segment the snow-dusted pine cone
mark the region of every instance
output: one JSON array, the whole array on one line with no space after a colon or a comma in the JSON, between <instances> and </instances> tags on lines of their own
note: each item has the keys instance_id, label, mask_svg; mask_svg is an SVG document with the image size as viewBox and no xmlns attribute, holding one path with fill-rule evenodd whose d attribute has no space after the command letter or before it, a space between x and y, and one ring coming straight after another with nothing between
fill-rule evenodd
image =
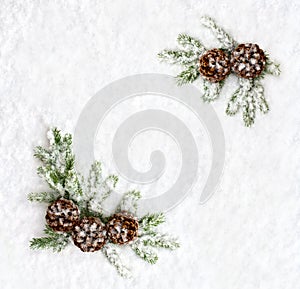
<instances>
[{"instance_id":1,"label":"snow-dusted pine cone","mask_svg":"<svg viewBox=\"0 0 300 289\"><path fill-rule=\"evenodd\" d=\"M55 231L60 232L67 232L72 230L74 226L78 223L80 217L80 213L78 207L70 200L63 199L59 199L55 201L55 202L48 206L47 212L45 217L46 219L47 224Z\"/></svg>"},{"instance_id":2,"label":"snow-dusted pine cone","mask_svg":"<svg viewBox=\"0 0 300 289\"><path fill-rule=\"evenodd\" d=\"M76 225L72 233L72 237L75 245L80 248L81 251L86 252L93 252L99 250L103 247L106 242L107 234L105 226L100 220L99 218L91 217L84 217L77 226Z\"/></svg>"},{"instance_id":3,"label":"snow-dusted pine cone","mask_svg":"<svg viewBox=\"0 0 300 289\"><path fill-rule=\"evenodd\" d=\"M230 72L230 60L226 53L223 51L219 49L213 49L206 52L200 57L199 62L199 71L202 76L206 79L212 82L218 82L226 78L226 77Z\"/></svg>"},{"instance_id":4,"label":"snow-dusted pine cone","mask_svg":"<svg viewBox=\"0 0 300 289\"><path fill-rule=\"evenodd\" d=\"M138 233L138 222L136 218L132 215L129 213L124 211L113 215L108 222L106 226L107 226L108 236L113 243L121 245L124 244L128 243L132 241L137 237Z\"/></svg>"},{"instance_id":5,"label":"snow-dusted pine cone","mask_svg":"<svg viewBox=\"0 0 300 289\"><path fill-rule=\"evenodd\" d=\"M261 74L265 67L266 61L266 57L264 51L256 44L247 43L249 44L241 44L236 47L233 51L231 56L231 60L232 70L240 77L249 79L257 77Z\"/></svg>"}]
</instances>

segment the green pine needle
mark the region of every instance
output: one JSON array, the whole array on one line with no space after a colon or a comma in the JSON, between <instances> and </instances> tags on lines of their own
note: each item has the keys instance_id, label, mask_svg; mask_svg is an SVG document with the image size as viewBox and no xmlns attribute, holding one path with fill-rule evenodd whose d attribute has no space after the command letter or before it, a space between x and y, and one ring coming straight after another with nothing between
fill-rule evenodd
<instances>
[{"instance_id":1,"label":"green pine needle","mask_svg":"<svg viewBox=\"0 0 300 289\"><path fill-rule=\"evenodd\" d=\"M66 233L59 233L55 232L48 226L45 227L44 232L46 235L46 237L37 238L33 238L30 242L30 248L34 250L43 249L52 249L54 253L55 252L59 252L61 251L69 244L70 240L70 235Z\"/></svg>"},{"instance_id":2,"label":"green pine needle","mask_svg":"<svg viewBox=\"0 0 300 289\"><path fill-rule=\"evenodd\" d=\"M32 202L38 202L51 203L58 199L61 196L56 192L39 192L35 193L32 193L28 194L28 200Z\"/></svg>"},{"instance_id":3,"label":"green pine needle","mask_svg":"<svg viewBox=\"0 0 300 289\"><path fill-rule=\"evenodd\" d=\"M162 213L154 213L150 214L150 213L146 215L140 220L140 228L145 231L149 231L161 224L165 222L165 215Z\"/></svg>"}]
</instances>

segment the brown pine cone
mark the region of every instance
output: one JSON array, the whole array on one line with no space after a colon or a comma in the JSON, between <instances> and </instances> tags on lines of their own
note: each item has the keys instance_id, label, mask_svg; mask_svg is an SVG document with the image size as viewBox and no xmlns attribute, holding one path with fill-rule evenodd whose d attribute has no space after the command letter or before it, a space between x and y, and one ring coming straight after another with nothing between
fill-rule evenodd
<instances>
[{"instance_id":1,"label":"brown pine cone","mask_svg":"<svg viewBox=\"0 0 300 289\"><path fill-rule=\"evenodd\" d=\"M47 224L55 231L60 232L67 232L72 230L79 220L80 216L80 213L78 207L70 200L63 199L59 199L55 201L55 202L48 206L47 212L45 217L46 219Z\"/></svg>"},{"instance_id":2,"label":"brown pine cone","mask_svg":"<svg viewBox=\"0 0 300 289\"><path fill-rule=\"evenodd\" d=\"M231 56L231 60L232 70L240 77L249 79L257 77L261 74L265 67L266 61L266 57L263 50L256 44L246 43L248 44L241 44L236 47L233 51Z\"/></svg>"},{"instance_id":3,"label":"brown pine cone","mask_svg":"<svg viewBox=\"0 0 300 289\"><path fill-rule=\"evenodd\" d=\"M116 244L123 245L121 244L126 244L132 241L137 237L138 233L138 222L136 218L132 215L129 213L124 211L113 215L108 222L106 226L107 226L108 236L113 243Z\"/></svg>"},{"instance_id":4,"label":"brown pine cone","mask_svg":"<svg viewBox=\"0 0 300 289\"><path fill-rule=\"evenodd\" d=\"M225 52L219 49L213 49L206 52L200 57L199 62L199 71L202 76L206 79L212 82L218 82L226 78L226 77L230 72L230 62L229 58Z\"/></svg>"},{"instance_id":5,"label":"brown pine cone","mask_svg":"<svg viewBox=\"0 0 300 289\"><path fill-rule=\"evenodd\" d=\"M92 252L100 250L106 242L107 236L105 225L101 222L99 218L91 217L84 217L77 226L76 225L72 233L72 237L75 245L80 248L81 251L86 252Z\"/></svg>"}]
</instances>

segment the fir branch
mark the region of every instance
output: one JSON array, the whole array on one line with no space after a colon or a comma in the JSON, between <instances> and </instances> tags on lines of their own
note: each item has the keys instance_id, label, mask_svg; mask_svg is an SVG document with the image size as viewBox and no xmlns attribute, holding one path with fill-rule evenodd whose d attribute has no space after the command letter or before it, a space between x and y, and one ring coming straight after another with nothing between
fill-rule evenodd
<instances>
[{"instance_id":1,"label":"fir branch","mask_svg":"<svg viewBox=\"0 0 300 289\"><path fill-rule=\"evenodd\" d=\"M30 248L35 250L36 249L52 249L54 253L55 252L59 252L63 250L69 244L70 240L70 235L66 233L59 233L55 232L48 226L45 227L44 232L46 235L46 237L37 238L33 238L30 242Z\"/></svg>"},{"instance_id":2,"label":"fir branch","mask_svg":"<svg viewBox=\"0 0 300 289\"><path fill-rule=\"evenodd\" d=\"M88 177L87 184L87 189L90 194L92 194L92 190L97 188L101 182L102 180L102 167L100 162L99 161L95 161L91 166Z\"/></svg>"},{"instance_id":3,"label":"fir branch","mask_svg":"<svg viewBox=\"0 0 300 289\"><path fill-rule=\"evenodd\" d=\"M43 165L39 167L37 171L39 176L41 176L49 185L53 189L59 193L63 197L69 198L71 196L81 195L82 191L79 179L75 169L75 157L72 151L72 136L69 134L62 135L60 131L56 127L48 132L48 136L50 144L49 148L47 149L40 146L36 147L34 155L37 158L42 161Z\"/></svg>"},{"instance_id":4,"label":"fir branch","mask_svg":"<svg viewBox=\"0 0 300 289\"><path fill-rule=\"evenodd\" d=\"M262 113L266 113L270 110L267 102L264 96L264 89L260 82L260 78L254 79L245 79L239 78L240 87L239 87L232 96L229 101L226 109L226 113L231 116L236 114L240 108L242 108L244 124L248 127L252 126L254 123L256 115L256 110L259 109Z\"/></svg>"},{"instance_id":5,"label":"fir branch","mask_svg":"<svg viewBox=\"0 0 300 289\"><path fill-rule=\"evenodd\" d=\"M136 254L138 256L147 262L151 264L155 264L158 260L158 256L156 252L152 249L144 245L143 243L139 238L137 241L130 245L132 249Z\"/></svg>"},{"instance_id":6,"label":"fir branch","mask_svg":"<svg viewBox=\"0 0 300 289\"><path fill-rule=\"evenodd\" d=\"M161 224L165 222L165 215L162 213L155 213L151 214L149 213L146 215L139 221L140 225L140 229L143 231L149 231Z\"/></svg>"},{"instance_id":7,"label":"fir branch","mask_svg":"<svg viewBox=\"0 0 300 289\"><path fill-rule=\"evenodd\" d=\"M137 202L141 197L141 195L139 191L137 191L133 190L126 193L125 193L117 207L116 211L119 212L124 210L125 211L131 212L132 214L136 215L137 210L138 206Z\"/></svg>"},{"instance_id":8,"label":"fir branch","mask_svg":"<svg viewBox=\"0 0 300 289\"><path fill-rule=\"evenodd\" d=\"M221 90L224 84L224 81L213 83L209 81L204 79L203 82L203 89L204 93L202 96L203 101L206 102L211 102L215 100L219 97Z\"/></svg>"},{"instance_id":9,"label":"fir branch","mask_svg":"<svg viewBox=\"0 0 300 289\"><path fill-rule=\"evenodd\" d=\"M266 56L266 64L265 69L264 71L268 74L274 75L275 76L279 76L281 72L280 68L280 64L269 58L268 54L266 53L265 52Z\"/></svg>"},{"instance_id":10,"label":"fir branch","mask_svg":"<svg viewBox=\"0 0 300 289\"><path fill-rule=\"evenodd\" d=\"M32 193L28 194L28 200L32 202L40 202L51 203L58 199L61 196L56 192L39 192L35 193Z\"/></svg>"},{"instance_id":11,"label":"fir branch","mask_svg":"<svg viewBox=\"0 0 300 289\"><path fill-rule=\"evenodd\" d=\"M102 251L104 255L108 260L116 269L117 271L122 277L127 278L131 278L132 276L130 269L126 266L123 263L117 251L113 246L112 244L106 244L102 249Z\"/></svg>"},{"instance_id":12,"label":"fir branch","mask_svg":"<svg viewBox=\"0 0 300 289\"><path fill-rule=\"evenodd\" d=\"M188 66L192 63L198 60L199 55L193 51L191 50L187 51L183 50L168 50L166 49L159 53L158 54L158 58L162 61L166 62L170 64L177 64L188 65Z\"/></svg>"},{"instance_id":13,"label":"fir branch","mask_svg":"<svg viewBox=\"0 0 300 289\"><path fill-rule=\"evenodd\" d=\"M242 92L243 92L241 88L239 87L234 93L231 97L227 105L226 112L227 115L231 116L236 115L240 108L240 101L239 103L241 96Z\"/></svg>"},{"instance_id":14,"label":"fir branch","mask_svg":"<svg viewBox=\"0 0 300 289\"><path fill-rule=\"evenodd\" d=\"M190 66L185 70L181 72L181 73L176 76L176 81L178 86L179 85L180 86L185 84L194 82L199 75L198 67L196 66Z\"/></svg>"},{"instance_id":15,"label":"fir branch","mask_svg":"<svg viewBox=\"0 0 300 289\"><path fill-rule=\"evenodd\" d=\"M223 28L219 27L213 19L207 16L205 16L201 18L201 23L206 27L210 29L219 41L223 46L224 49L227 49L232 50L237 44L237 43Z\"/></svg>"},{"instance_id":16,"label":"fir branch","mask_svg":"<svg viewBox=\"0 0 300 289\"><path fill-rule=\"evenodd\" d=\"M177 239L168 235L169 234L163 234L156 232L151 232L150 234L144 235L140 237L141 242L146 246L159 247L168 249L173 250L180 247L180 245Z\"/></svg>"},{"instance_id":17,"label":"fir branch","mask_svg":"<svg viewBox=\"0 0 300 289\"><path fill-rule=\"evenodd\" d=\"M190 49L198 54L198 56L203 53L204 53L206 49L202 43L199 40L192 37L186 34L179 34L177 40L179 45L186 49Z\"/></svg>"}]
</instances>

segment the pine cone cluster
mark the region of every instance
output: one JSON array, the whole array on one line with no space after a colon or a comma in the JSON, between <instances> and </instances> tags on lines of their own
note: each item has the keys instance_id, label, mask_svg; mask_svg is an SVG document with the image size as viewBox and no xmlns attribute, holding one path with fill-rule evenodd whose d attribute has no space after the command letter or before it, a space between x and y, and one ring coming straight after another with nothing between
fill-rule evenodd
<instances>
[{"instance_id":1,"label":"pine cone cluster","mask_svg":"<svg viewBox=\"0 0 300 289\"><path fill-rule=\"evenodd\" d=\"M206 52L199 58L199 71L202 76L206 79L212 82L218 82L224 80L229 74L231 70L235 73L240 77L250 79L254 78L260 75L263 71L265 67L266 63L266 57L264 51L256 44L247 43L238 45L232 52L229 58L225 52L219 49L213 49Z\"/></svg>"},{"instance_id":2,"label":"pine cone cluster","mask_svg":"<svg viewBox=\"0 0 300 289\"><path fill-rule=\"evenodd\" d=\"M72 238L75 245L80 248L81 251L86 252L93 252L101 249L105 244L109 240L115 244L123 245L132 241L138 236L138 220L132 215L125 211L115 214L111 217L106 225L102 223L100 219L95 217L85 217L80 220L80 212L78 207L73 201L64 199L58 199L48 207L46 215L46 222L54 231L61 232L72 232Z\"/></svg>"},{"instance_id":3,"label":"pine cone cluster","mask_svg":"<svg viewBox=\"0 0 300 289\"><path fill-rule=\"evenodd\" d=\"M80 215L78 207L70 200L63 199L59 199L55 201L55 202L48 206L47 212L46 215L46 221L49 226L55 231L60 232L70 232L79 221Z\"/></svg>"},{"instance_id":4,"label":"pine cone cluster","mask_svg":"<svg viewBox=\"0 0 300 289\"><path fill-rule=\"evenodd\" d=\"M240 77L249 79L254 78L260 75L263 71L265 67L266 61L266 57L264 51L256 44L246 43L248 44L241 44L236 47L233 51L231 57L231 62L232 70Z\"/></svg>"},{"instance_id":5,"label":"pine cone cluster","mask_svg":"<svg viewBox=\"0 0 300 289\"><path fill-rule=\"evenodd\" d=\"M107 225L108 236L113 243L116 244L123 245L121 244L126 244L132 241L137 237L138 233L138 222L136 218L127 212L122 212L112 216L108 222Z\"/></svg>"},{"instance_id":6,"label":"pine cone cluster","mask_svg":"<svg viewBox=\"0 0 300 289\"><path fill-rule=\"evenodd\" d=\"M92 252L100 250L104 246L106 242L107 237L105 225L101 222L99 218L91 217L84 217L77 226L76 225L72 233L72 237L75 245L80 248L81 251L86 252Z\"/></svg>"},{"instance_id":7,"label":"pine cone cluster","mask_svg":"<svg viewBox=\"0 0 300 289\"><path fill-rule=\"evenodd\" d=\"M206 79L212 82L218 82L226 78L226 77L230 72L230 60L226 53L223 51L219 49L213 49L206 52L200 57L199 62L199 71L202 76Z\"/></svg>"}]
</instances>

